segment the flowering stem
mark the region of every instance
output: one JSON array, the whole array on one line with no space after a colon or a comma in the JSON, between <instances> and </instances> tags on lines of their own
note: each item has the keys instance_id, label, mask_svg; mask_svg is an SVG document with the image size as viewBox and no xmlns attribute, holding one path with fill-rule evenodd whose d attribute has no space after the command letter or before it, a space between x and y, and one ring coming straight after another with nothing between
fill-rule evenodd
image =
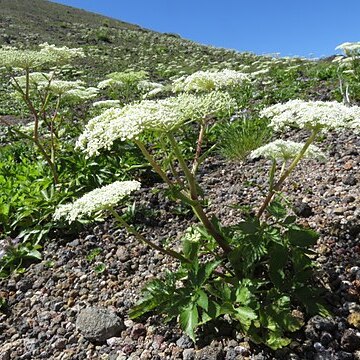
<instances>
[{"instance_id":1,"label":"flowering stem","mask_svg":"<svg viewBox=\"0 0 360 360\"><path fill-rule=\"evenodd\" d=\"M152 242L153 241L148 240L138 232L123 219L113 208L108 208L111 213L115 218L118 223L125 227L128 232L135 236L136 239L146 244L156 250L162 253L162 254L170 256L179 260L182 262L186 262L188 263L191 261L184 257L179 253L175 251L170 249L166 249L159 246Z\"/></svg>"},{"instance_id":2,"label":"flowering stem","mask_svg":"<svg viewBox=\"0 0 360 360\"><path fill-rule=\"evenodd\" d=\"M273 189L274 181L274 177L276 169L276 160L274 159L272 163L272 166L270 170L269 181L269 190L271 191Z\"/></svg>"},{"instance_id":3,"label":"flowering stem","mask_svg":"<svg viewBox=\"0 0 360 360\"><path fill-rule=\"evenodd\" d=\"M226 254L232 251L231 247L229 245L225 239L218 231L216 228L208 218L198 200L197 187L196 181L194 176L188 168L180 150L176 141L172 133L168 133L168 136L175 154L179 161L180 166L184 172L190 189L191 199L195 202L191 206L195 214Z\"/></svg>"},{"instance_id":4,"label":"flowering stem","mask_svg":"<svg viewBox=\"0 0 360 360\"><path fill-rule=\"evenodd\" d=\"M209 232L213 237L218 244L223 250L226 254L231 253L232 249L225 239L218 231L211 221L210 221L200 204L198 203L197 205L193 205L192 208L195 214Z\"/></svg>"},{"instance_id":5,"label":"flowering stem","mask_svg":"<svg viewBox=\"0 0 360 360\"><path fill-rule=\"evenodd\" d=\"M181 169L183 170L188 183L191 197L191 199L196 201L198 198L196 181L193 174L189 169L181 152L181 151L173 134L169 132L167 135L169 139L175 154L179 162Z\"/></svg>"},{"instance_id":6,"label":"flowering stem","mask_svg":"<svg viewBox=\"0 0 360 360\"><path fill-rule=\"evenodd\" d=\"M271 201L275 193L280 190L283 184L286 179L291 173L303 157L308 148L315 139L319 132L319 128L315 128L312 133L297 156L294 159L288 168L283 173L280 178L274 186L270 189L268 194L257 214L257 218L258 216L260 218L263 213L264 212Z\"/></svg>"},{"instance_id":7,"label":"flowering stem","mask_svg":"<svg viewBox=\"0 0 360 360\"><path fill-rule=\"evenodd\" d=\"M196 152L195 154L191 172L193 173L191 174L195 174L197 170L200 163L200 157L202 146L203 139L205 134L206 124L205 126L205 121L202 121L200 125L200 129L197 143Z\"/></svg>"},{"instance_id":8,"label":"flowering stem","mask_svg":"<svg viewBox=\"0 0 360 360\"><path fill-rule=\"evenodd\" d=\"M138 140L134 141L139 148L143 154L144 156L156 172L166 184L168 184L171 188L173 185L172 183L160 166L155 160L151 154L148 151L142 142Z\"/></svg>"}]
</instances>

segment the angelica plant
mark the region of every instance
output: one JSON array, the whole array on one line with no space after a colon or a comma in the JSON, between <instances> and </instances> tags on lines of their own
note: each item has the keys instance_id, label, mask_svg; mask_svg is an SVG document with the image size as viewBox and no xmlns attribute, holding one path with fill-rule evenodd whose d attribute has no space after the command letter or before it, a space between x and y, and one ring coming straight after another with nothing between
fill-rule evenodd
<instances>
[{"instance_id":1,"label":"angelica plant","mask_svg":"<svg viewBox=\"0 0 360 360\"><path fill-rule=\"evenodd\" d=\"M343 56L337 57L333 60L339 64L338 66L339 82L340 92L343 97L344 103L349 104L351 103L350 94L350 88L354 91L357 89L360 78L360 42L346 42L337 46L334 50L340 50L343 52ZM353 96L356 94L352 94Z\"/></svg>"},{"instance_id":2,"label":"angelica plant","mask_svg":"<svg viewBox=\"0 0 360 360\"><path fill-rule=\"evenodd\" d=\"M119 101L123 105L143 97L150 97L159 93L164 89L162 84L152 82L148 80L148 74L144 71L129 71L125 72L116 72L108 74L106 79L98 83L98 88L105 91L109 97L116 101Z\"/></svg>"},{"instance_id":3,"label":"angelica plant","mask_svg":"<svg viewBox=\"0 0 360 360\"><path fill-rule=\"evenodd\" d=\"M300 161L305 158L324 160L325 155L313 143L319 134L330 130L359 129L360 108L347 106L333 102L310 102L295 100L264 109L260 115L269 119L270 125L275 131L280 132L289 127L297 127L311 132L305 143L278 140L253 151L251 157L265 156L273 161L268 194L255 216L250 215L242 219L235 225L225 228L216 217L210 218L206 210L206 195L200 185L197 174L207 154L202 145L207 133L206 129L209 119L216 121L223 118L228 118L237 111L237 103L226 90L226 86L221 84L220 89L213 91L184 91L178 95L159 100L146 100L128 105L106 109L103 113L89 121L76 146L89 157L100 154L104 149L110 149L116 141L128 141L137 145L153 169L167 186L172 197L192 210L198 221L183 235L181 252L159 246L134 230L114 208L118 197L100 195L105 189L86 195L71 205L64 205L56 212L56 217L64 216L71 221L98 209L97 203L105 199L112 204L106 208L116 220L140 241L161 252L179 261L179 270L166 275L164 279L156 279L144 288L144 297L131 309L130 316L134 318L152 311L166 314L168 320L177 318L183 330L195 341L197 327L225 314L235 321L239 330L251 337L256 342L262 342L275 349L291 343L287 333L298 330L303 324L302 317L293 312L295 301L310 313L328 314L318 297L318 288L310 286L314 264L307 255L310 246L316 243L318 236L314 231L297 225L295 216L290 216L287 209L273 200ZM194 147L192 160L185 156L182 140L191 124L199 124L198 140ZM145 141L150 133L158 142L156 149ZM217 82L219 73L214 73L212 81ZM281 165L280 174L276 173L278 160ZM271 219L262 216L265 211L269 212Z\"/></svg>"},{"instance_id":4,"label":"angelica plant","mask_svg":"<svg viewBox=\"0 0 360 360\"><path fill-rule=\"evenodd\" d=\"M11 79L10 84L13 90L13 96L22 100L32 117L32 122L25 127L12 129L21 137L31 141L49 166L55 185L59 182L58 168L56 162L56 153L60 145L60 135L62 128L63 117L61 116L62 110L72 104L79 103L94 98L99 90L95 88L87 88L82 81L67 81L59 79L60 67L79 57L84 57L82 49L71 49L67 47L58 47L46 43L40 45L38 50L19 50L15 48L8 47L0 49L0 66L6 67ZM42 72L42 68L51 66L58 69L50 72Z\"/></svg>"}]
</instances>

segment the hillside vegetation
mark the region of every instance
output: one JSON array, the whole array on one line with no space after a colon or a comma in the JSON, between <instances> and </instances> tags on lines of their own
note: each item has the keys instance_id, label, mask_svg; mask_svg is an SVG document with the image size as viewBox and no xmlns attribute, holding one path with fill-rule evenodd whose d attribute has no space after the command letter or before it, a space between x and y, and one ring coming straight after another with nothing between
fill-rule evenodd
<instances>
[{"instance_id":1,"label":"hillside vegetation","mask_svg":"<svg viewBox=\"0 0 360 360\"><path fill-rule=\"evenodd\" d=\"M358 186L360 111L360 43L341 44L342 55L320 60L257 55L197 44L173 34L163 34L112 19L46 1L0 0L0 251L0 323L1 358L108 359L178 359L209 359L262 358L326 359L355 359L360 348L359 325L359 244L360 194Z\"/></svg>"}]
</instances>

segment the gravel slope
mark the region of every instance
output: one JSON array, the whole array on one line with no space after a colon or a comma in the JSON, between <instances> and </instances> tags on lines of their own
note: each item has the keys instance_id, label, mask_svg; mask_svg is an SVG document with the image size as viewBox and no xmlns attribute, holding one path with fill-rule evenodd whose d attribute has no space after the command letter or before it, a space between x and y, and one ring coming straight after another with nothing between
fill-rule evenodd
<instances>
[{"instance_id":1,"label":"gravel slope","mask_svg":"<svg viewBox=\"0 0 360 360\"><path fill-rule=\"evenodd\" d=\"M321 236L315 249L323 280L331 291L329 300L335 319L310 318L301 331L294 335L294 341L289 347L275 352L250 343L224 321L204 330L196 347L179 329L175 323L163 324L161 317L152 316L135 323L127 318L127 311L139 297L141 285L165 270L178 266L170 259L138 243L121 229L115 229L111 220L89 228L79 235L69 239L55 239L44 246L44 261L31 265L25 275L15 275L0 282L0 296L8 298L9 312L0 315L0 360L17 359L107 359L111 360L130 359L329 359L360 359L360 166L360 138L348 133L341 135L331 135L318 145L330 155L327 163L321 164L309 161L303 163L286 185L286 191L300 216L299 220L320 232ZM258 206L263 198L269 164L262 160L231 165L216 157L208 160L200 173L201 181L211 201L207 211L218 215L224 224L236 222L240 215L229 206L236 204ZM181 212L160 193L153 193L146 187L137 198L137 205L148 211L136 217L138 224L144 223L143 230L146 235L160 242L170 240L176 244L181 234L191 222L191 215ZM105 342L89 341L79 329L79 313L90 306L109 311L109 321L114 320L119 326ZM303 134L294 132L288 135L292 140L301 140ZM101 273L96 272L96 265L106 264L106 270ZM86 257L98 248L100 253L91 260Z\"/></svg>"}]
</instances>

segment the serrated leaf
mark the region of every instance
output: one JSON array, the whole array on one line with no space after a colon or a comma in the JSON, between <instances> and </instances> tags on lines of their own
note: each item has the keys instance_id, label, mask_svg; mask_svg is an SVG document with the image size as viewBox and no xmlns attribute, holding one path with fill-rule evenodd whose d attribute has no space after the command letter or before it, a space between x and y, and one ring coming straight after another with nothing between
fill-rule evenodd
<instances>
[{"instance_id":1,"label":"serrated leaf","mask_svg":"<svg viewBox=\"0 0 360 360\"><path fill-rule=\"evenodd\" d=\"M195 333L194 331L198 325L198 311L196 305L193 304L192 306L185 309L180 313L180 319L179 317L181 327L184 332L195 342Z\"/></svg>"},{"instance_id":2,"label":"serrated leaf","mask_svg":"<svg viewBox=\"0 0 360 360\"><path fill-rule=\"evenodd\" d=\"M271 202L271 204L267 207L267 211L273 216L278 219L282 219L283 218L287 215L287 211L285 207L279 200L276 199Z\"/></svg>"},{"instance_id":3,"label":"serrated leaf","mask_svg":"<svg viewBox=\"0 0 360 360\"><path fill-rule=\"evenodd\" d=\"M153 297L150 298L142 299L133 306L128 313L130 319L134 319L139 317L150 311L154 310L158 305L158 304Z\"/></svg>"},{"instance_id":4,"label":"serrated leaf","mask_svg":"<svg viewBox=\"0 0 360 360\"><path fill-rule=\"evenodd\" d=\"M314 231L310 229L289 229L287 236L289 240L290 243L295 246L305 248L315 245L319 237L319 235Z\"/></svg>"},{"instance_id":5,"label":"serrated leaf","mask_svg":"<svg viewBox=\"0 0 360 360\"><path fill-rule=\"evenodd\" d=\"M279 288L283 283L284 278L285 280L285 274L284 269L287 262L288 257L288 253L286 248L275 243L270 250L269 269L269 273L270 279L275 286Z\"/></svg>"},{"instance_id":6,"label":"serrated leaf","mask_svg":"<svg viewBox=\"0 0 360 360\"><path fill-rule=\"evenodd\" d=\"M200 289L198 290L197 291L197 297L198 295L197 301L197 305L206 311L208 311L208 297L206 293L202 290Z\"/></svg>"},{"instance_id":7,"label":"serrated leaf","mask_svg":"<svg viewBox=\"0 0 360 360\"><path fill-rule=\"evenodd\" d=\"M257 314L254 310L249 307L244 306L240 306L242 307L235 308L234 316L240 323L245 330L249 329L252 323L252 321L257 319L258 318Z\"/></svg>"},{"instance_id":8,"label":"serrated leaf","mask_svg":"<svg viewBox=\"0 0 360 360\"><path fill-rule=\"evenodd\" d=\"M201 325L207 322L215 319L222 314L221 310L221 306L217 303L211 300L208 300L208 310L203 312L202 315L201 323L198 324Z\"/></svg>"},{"instance_id":9,"label":"serrated leaf","mask_svg":"<svg viewBox=\"0 0 360 360\"><path fill-rule=\"evenodd\" d=\"M203 285L208 279L216 268L218 267L221 262L222 261L211 261L213 262L208 262L205 264L200 264L199 269L195 275L195 279L192 280L193 284L199 287Z\"/></svg>"},{"instance_id":10,"label":"serrated leaf","mask_svg":"<svg viewBox=\"0 0 360 360\"><path fill-rule=\"evenodd\" d=\"M236 289L236 302L241 304L242 305L248 305L251 301L253 297L253 296L251 292L247 287L243 286Z\"/></svg>"},{"instance_id":11,"label":"serrated leaf","mask_svg":"<svg viewBox=\"0 0 360 360\"><path fill-rule=\"evenodd\" d=\"M258 219L256 218L248 218L247 220L236 225L236 228L245 234L252 234L250 235L256 234L259 230L259 228L260 224Z\"/></svg>"},{"instance_id":12,"label":"serrated leaf","mask_svg":"<svg viewBox=\"0 0 360 360\"><path fill-rule=\"evenodd\" d=\"M271 349L276 350L285 346L289 345L291 341L291 339L284 337L282 333L279 331L270 331L267 337L265 342Z\"/></svg>"}]
</instances>

